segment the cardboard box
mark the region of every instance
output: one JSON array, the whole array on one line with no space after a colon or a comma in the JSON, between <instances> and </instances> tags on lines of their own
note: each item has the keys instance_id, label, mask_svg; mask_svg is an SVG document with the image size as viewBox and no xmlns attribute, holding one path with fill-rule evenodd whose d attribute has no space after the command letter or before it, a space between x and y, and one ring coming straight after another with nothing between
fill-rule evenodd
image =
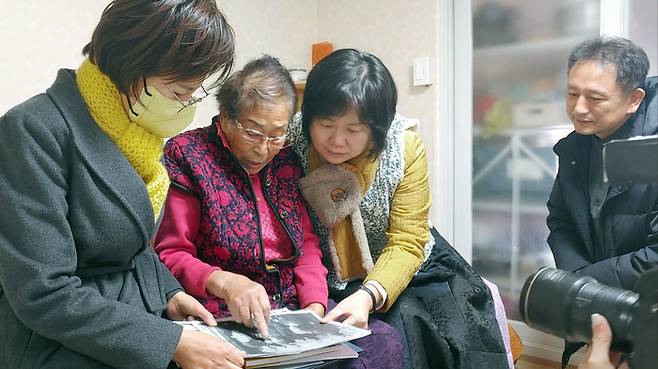
<instances>
[{"instance_id":1,"label":"cardboard box","mask_svg":"<svg viewBox=\"0 0 658 369\"><path fill-rule=\"evenodd\" d=\"M564 102L543 102L539 103L523 103L512 105L512 125L515 127L536 127L560 125L569 124L569 120L566 114L565 109Z\"/></svg>"}]
</instances>

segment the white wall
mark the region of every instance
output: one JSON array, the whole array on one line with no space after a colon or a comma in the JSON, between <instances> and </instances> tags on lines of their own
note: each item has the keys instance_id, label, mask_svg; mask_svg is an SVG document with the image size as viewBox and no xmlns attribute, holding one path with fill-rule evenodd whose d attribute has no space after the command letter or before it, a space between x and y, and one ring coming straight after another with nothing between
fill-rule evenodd
<instances>
[{"instance_id":1,"label":"white wall","mask_svg":"<svg viewBox=\"0 0 658 369\"><path fill-rule=\"evenodd\" d=\"M54 80L57 70L61 68L77 68L82 60L81 50L89 40L102 12L110 0L59 0L55 1L33 0L0 0L0 13L2 17L0 24L0 73L0 114L17 104L49 87ZM311 45L315 39L316 2L292 0L228 0L218 2L236 33L236 68L241 68L249 59L268 53L279 58L284 65L300 64L310 67ZM199 107L194 127L205 125L217 109L213 100L209 98Z\"/></svg>"},{"instance_id":2,"label":"white wall","mask_svg":"<svg viewBox=\"0 0 658 369\"><path fill-rule=\"evenodd\" d=\"M373 53L381 59L391 72L397 84L399 97L398 110L403 115L421 120L420 133L424 140L430 160L433 204L431 212L433 223L438 224L440 201L439 176L443 175L437 170L440 149L435 141L438 119L438 107L439 103L438 86L443 81L437 81L438 29L438 2L434 0L401 1L395 0L341 0L321 1L317 1L317 41L328 41L333 43L334 49L345 48L355 48ZM412 67L414 59L420 56L430 56L433 84L429 86L412 86Z\"/></svg>"},{"instance_id":3,"label":"white wall","mask_svg":"<svg viewBox=\"0 0 658 369\"><path fill-rule=\"evenodd\" d=\"M36 94L44 91L54 80L57 70L63 67L76 69L82 61L82 48L90 40L93 30L109 0L58 0L54 1L32 0L0 0L0 14L3 18L0 22L0 115L15 105Z\"/></svg>"},{"instance_id":4,"label":"white wall","mask_svg":"<svg viewBox=\"0 0 658 369\"><path fill-rule=\"evenodd\" d=\"M300 64L310 68L311 60L311 46L315 39L316 9L316 1L294 0L218 0L218 4L236 33L236 61L234 69L238 70L249 60L260 56L266 53L279 58L283 65L288 66ZM217 104L209 97L198 107L195 122L190 128L194 128L207 125L211 117L217 113Z\"/></svg>"},{"instance_id":5,"label":"white wall","mask_svg":"<svg viewBox=\"0 0 658 369\"><path fill-rule=\"evenodd\" d=\"M431 137L436 137L438 96L436 73L431 86L413 87L411 81L413 59L418 56L431 57L432 70L436 72L438 43L437 30L437 2L433 0L418 0L411 2L402 2L395 0L276 0L218 0L218 4L225 14L237 34L235 69L241 68L249 59L268 53L279 58L286 67L297 63L311 68L311 46L314 42L329 41L337 48L352 47L377 54L391 71L399 89L399 113L422 120L420 132L424 138L432 163L439 162L439 150ZM0 114L24 100L43 91L51 85L59 68L77 68L82 60L81 48L88 42L104 8L110 0L59 0L55 1L33 0L0 0L0 48L2 55L0 59ZM196 118L190 129L206 125L211 117L217 113L217 105L211 96L198 107ZM432 171L433 215L439 207L439 171L436 166ZM439 220L433 216L434 223Z\"/></svg>"}]
</instances>

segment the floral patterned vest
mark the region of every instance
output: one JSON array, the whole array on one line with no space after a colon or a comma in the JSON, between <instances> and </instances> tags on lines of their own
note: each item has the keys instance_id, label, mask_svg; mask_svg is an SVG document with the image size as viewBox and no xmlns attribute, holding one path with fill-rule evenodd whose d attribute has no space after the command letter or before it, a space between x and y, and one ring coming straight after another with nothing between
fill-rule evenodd
<instances>
[{"instance_id":1,"label":"floral patterned vest","mask_svg":"<svg viewBox=\"0 0 658 369\"><path fill-rule=\"evenodd\" d=\"M217 127L213 124L207 127L188 131L168 141L165 147L165 163L173 185L181 186L193 193L200 199L201 215L199 231L193 241L197 247L197 257L204 262L230 272L241 274L263 285L269 295L272 309L287 307L298 308L297 292L293 282L293 260L280 262L273 265L266 265L264 257L264 247L261 237L260 221L249 176L218 136ZM292 250L302 250L303 232L301 208L306 205L298 189L298 181L302 173L301 165L291 149L284 149L259 173L263 187L263 193L274 212L293 242ZM201 302L209 311L217 316L229 316L227 304L220 297Z\"/></svg>"}]
</instances>

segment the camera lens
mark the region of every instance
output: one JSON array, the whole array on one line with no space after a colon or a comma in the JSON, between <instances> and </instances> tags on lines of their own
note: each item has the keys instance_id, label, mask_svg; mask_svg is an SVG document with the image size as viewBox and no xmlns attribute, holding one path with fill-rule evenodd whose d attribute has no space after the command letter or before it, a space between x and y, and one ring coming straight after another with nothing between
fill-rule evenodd
<instances>
[{"instance_id":1,"label":"camera lens","mask_svg":"<svg viewBox=\"0 0 658 369\"><path fill-rule=\"evenodd\" d=\"M546 267L539 270L530 276L526 281L521 292L520 303L520 313L523 319L529 326L573 341L591 342L591 314L598 313L604 316L609 322L613 332L613 345L621 350L629 346L628 337L630 324L640 296L633 292L611 287L598 283L595 279L588 277L580 277L575 274L556 269Z\"/></svg>"}]
</instances>

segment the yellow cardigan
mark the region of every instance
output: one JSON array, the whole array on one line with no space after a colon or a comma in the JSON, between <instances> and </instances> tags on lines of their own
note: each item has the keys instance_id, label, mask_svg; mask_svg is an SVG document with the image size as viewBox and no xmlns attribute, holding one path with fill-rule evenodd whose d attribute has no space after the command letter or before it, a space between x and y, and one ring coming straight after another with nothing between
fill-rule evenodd
<instances>
[{"instance_id":1,"label":"yellow cardigan","mask_svg":"<svg viewBox=\"0 0 658 369\"><path fill-rule=\"evenodd\" d=\"M424 248L429 239L429 210L431 202L429 184L429 176L426 152L421 140L415 132L407 130L404 134L404 174L392 201L387 235L388 241L376 262L372 271L366 276L365 283L369 280L377 281L386 291L388 295L384 305L380 310L384 312L388 310L407 286L418 269L425 259ZM374 163L369 165L378 165Z\"/></svg>"}]
</instances>

